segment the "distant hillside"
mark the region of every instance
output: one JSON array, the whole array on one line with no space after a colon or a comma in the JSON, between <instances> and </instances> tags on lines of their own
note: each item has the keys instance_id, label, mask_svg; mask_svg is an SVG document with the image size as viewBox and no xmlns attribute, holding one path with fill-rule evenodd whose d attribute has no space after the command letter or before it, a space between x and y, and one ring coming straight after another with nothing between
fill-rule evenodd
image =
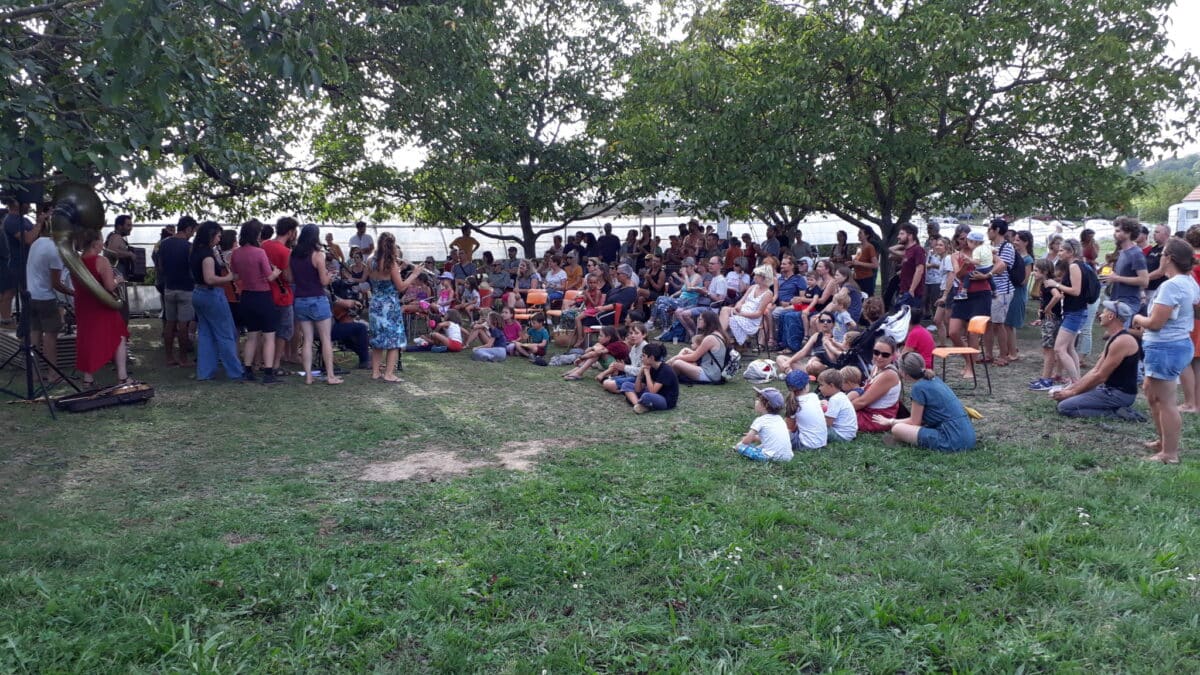
<instances>
[{"instance_id":1,"label":"distant hillside","mask_svg":"<svg viewBox=\"0 0 1200 675\"><path fill-rule=\"evenodd\" d=\"M1138 218L1144 222L1166 222L1169 207L1177 203L1200 183L1200 153L1165 159L1148 166L1142 167L1135 163L1128 168L1141 175L1147 186L1141 195L1134 198L1133 205L1137 210Z\"/></svg>"}]
</instances>

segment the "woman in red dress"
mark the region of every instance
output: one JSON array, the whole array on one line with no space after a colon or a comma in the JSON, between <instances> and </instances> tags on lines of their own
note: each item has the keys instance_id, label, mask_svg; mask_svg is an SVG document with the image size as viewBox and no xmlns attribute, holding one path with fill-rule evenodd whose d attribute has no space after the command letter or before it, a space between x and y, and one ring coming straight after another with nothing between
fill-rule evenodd
<instances>
[{"instance_id":1,"label":"woman in red dress","mask_svg":"<svg viewBox=\"0 0 1200 675\"><path fill-rule=\"evenodd\" d=\"M83 385L88 386L95 385L94 374L105 364L114 359L118 378L121 384L130 382L126 367L128 330L120 312L105 305L83 285L81 280L75 278L75 309L77 324L76 355L76 369L83 373ZM102 254L103 243L97 230L86 230L80 235L79 245L82 252L82 261L97 281L110 293L115 293L117 286L112 266Z\"/></svg>"}]
</instances>

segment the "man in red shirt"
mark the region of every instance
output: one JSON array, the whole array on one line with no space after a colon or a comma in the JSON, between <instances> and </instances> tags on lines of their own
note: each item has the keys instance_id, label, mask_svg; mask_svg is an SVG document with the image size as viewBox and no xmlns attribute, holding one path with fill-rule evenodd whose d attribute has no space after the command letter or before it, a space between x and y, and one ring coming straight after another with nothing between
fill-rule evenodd
<instances>
[{"instance_id":1,"label":"man in red shirt","mask_svg":"<svg viewBox=\"0 0 1200 675\"><path fill-rule=\"evenodd\" d=\"M291 249L298 235L299 225L295 218L283 217L278 220L275 229L276 237L261 244L271 265L280 269L283 273L271 285L272 298L279 310L280 320L275 333L276 340L275 361L271 366L278 372L284 353L293 337L295 324L293 308L294 295L291 287L292 279L290 264ZM293 356L289 351L289 360Z\"/></svg>"},{"instance_id":2,"label":"man in red shirt","mask_svg":"<svg viewBox=\"0 0 1200 675\"><path fill-rule=\"evenodd\" d=\"M924 248L919 245L919 234L917 228L909 222L901 225L897 240L898 244L890 249L893 254L902 258L899 274L899 294L894 302L896 306L907 304L913 307L920 307L924 292L924 285L926 256Z\"/></svg>"}]
</instances>

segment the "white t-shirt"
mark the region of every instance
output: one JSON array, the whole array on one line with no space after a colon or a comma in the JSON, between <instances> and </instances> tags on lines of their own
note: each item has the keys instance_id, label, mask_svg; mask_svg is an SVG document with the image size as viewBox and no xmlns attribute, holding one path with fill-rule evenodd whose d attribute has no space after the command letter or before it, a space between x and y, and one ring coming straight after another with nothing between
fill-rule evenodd
<instances>
[{"instance_id":1,"label":"white t-shirt","mask_svg":"<svg viewBox=\"0 0 1200 675\"><path fill-rule=\"evenodd\" d=\"M838 392L828 399L825 417L833 420L832 431L841 439L847 441L852 440L856 437L858 429L857 424L857 416L852 404L845 393Z\"/></svg>"},{"instance_id":2,"label":"white t-shirt","mask_svg":"<svg viewBox=\"0 0 1200 675\"><path fill-rule=\"evenodd\" d=\"M462 332L460 326L453 322L450 321L446 329L446 336L449 340L462 343Z\"/></svg>"},{"instance_id":3,"label":"white t-shirt","mask_svg":"<svg viewBox=\"0 0 1200 675\"><path fill-rule=\"evenodd\" d=\"M780 415L772 414L764 414L755 419L749 428L758 433L761 440L761 448L765 456L774 461L790 461L793 457L790 436L785 422Z\"/></svg>"},{"instance_id":4,"label":"white t-shirt","mask_svg":"<svg viewBox=\"0 0 1200 675\"><path fill-rule=\"evenodd\" d=\"M818 449L823 447L827 444L828 438L827 426L818 396L812 392L801 395L797 400L798 408L794 418L797 428L794 438L797 442L798 448L811 449Z\"/></svg>"},{"instance_id":5,"label":"white t-shirt","mask_svg":"<svg viewBox=\"0 0 1200 675\"><path fill-rule=\"evenodd\" d=\"M566 271L561 269L557 271L550 270L545 274L545 284L547 289L553 291L563 291L568 278Z\"/></svg>"},{"instance_id":6,"label":"white t-shirt","mask_svg":"<svg viewBox=\"0 0 1200 675\"><path fill-rule=\"evenodd\" d=\"M54 277L64 266L53 239L48 237L40 237L29 247L26 271L26 282L28 290L32 299L42 301L55 300L56 296L52 283Z\"/></svg>"},{"instance_id":7,"label":"white t-shirt","mask_svg":"<svg viewBox=\"0 0 1200 675\"><path fill-rule=\"evenodd\" d=\"M350 237L349 242L350 247L359 249L363 251L374 246L373 238L368 234L364 234L360 235L356 234Z\"/></svg>"}]
</instances>

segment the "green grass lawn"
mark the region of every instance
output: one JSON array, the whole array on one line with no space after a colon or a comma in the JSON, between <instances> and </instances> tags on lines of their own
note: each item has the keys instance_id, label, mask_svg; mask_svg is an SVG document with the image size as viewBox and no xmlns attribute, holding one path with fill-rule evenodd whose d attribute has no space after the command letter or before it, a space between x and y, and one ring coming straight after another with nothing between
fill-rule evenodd
<instances>
[{"instance_id":1,"label":"green grass lawn","mask_svg":"<svg viewBox=\"0 0 1200 675\"><path fill-rule=\"evenodd\" d=\"M159 367L148 323L135 330L144 364L135 371L159 390L153 403L48 419L44 408L0 405L0 672L581 671L907 671L1127 671L1181 673L1200 671L1200 473L1194 447L1200 422L1188 419L1182 467L1138 462L1135 442L1150 437L1149 425L1060 420L1048 399L1023 389L1035 371L1030 340L1021 366L993 370L997 389L964 398L984 413L976 452L942 456L865 439L769 467L742 461L729 449L754 416L748 384L684 388L677 412L637 416L590 381L562 383L559 370L522 363L474 364L461 355L408 355L403 385L374 384L359 370L340 388L199 383ZM479 465L464 476L420 468L412 481L379 482L360 479L420 454ZM508 470L503 462L534 453L532 471Z\"/></svg>"}]
</instances>

